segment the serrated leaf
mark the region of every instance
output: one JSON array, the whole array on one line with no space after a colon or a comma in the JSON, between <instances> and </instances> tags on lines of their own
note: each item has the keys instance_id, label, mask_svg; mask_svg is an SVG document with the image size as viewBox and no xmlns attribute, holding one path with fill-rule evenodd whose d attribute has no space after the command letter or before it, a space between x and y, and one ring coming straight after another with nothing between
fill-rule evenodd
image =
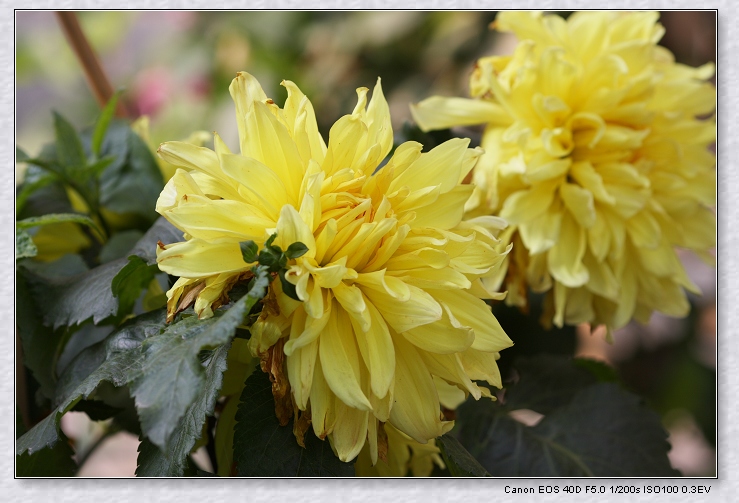
<instances>
[{"instance_id":1,"label":"serrated leaf","mask_svg":"<svg viewBox=\"0 0 739 503\"><path fill-rule=\"evenodd\" d=\"M165 245L181 241L183 240L183 232L175 227L163 217L159 217L155 222L131 250L129 255L136 255L146 260L149 265L156 263L156 256L157 242L160 241Z\"/></svg>"},{"instance_id":2,"label":"serrated leaf","mask_svg":"<svg viewBox=\"0 0 739 503\"><path fill-rule=\"evenodd\" d=\"M99 257L101 263L109 262L116 259L128 257L132 249L143 236L142 232L135 229L119 232L111 236L109 240L104 244L100 252Z\"/></svg>"},{"instance_id":3,"label":"serrated leaf","mask_svg":"<svg viewBox=\"0 0 739 503\"><path fill-rule=\"evenodd\" d=\"M145 359L142 374L132 385L131 392L135 399L144 434L157 446L165 451L170 449L171 437L180 419L195 400L205 384L204 373L198 357L199 352L204 348L218 346L229 342L236 330L259 299L265 295L269 280L268 272L261 270L250 291L225 312L219 312L212 318L200 321L195 317L185 318L168 326L162 333L146 340L144 346Z\"/></svg>"},{"instance_id":4,"label":"serrated leaf","mask_svg":"<svg viewBox=\"0 0 739 503\"><path fill-rule=\"evenodd\" d=\"M490 475L478 461L461 445L457 439L449 435L444 435L436 439L436 444L439 448L447 468L453 477L488 477Z\"/></svg>"},{"instance_id":5,"label":"serrated leaf","mask_svg":"<svg viewBox=\"0 0 739 503\"><path fill-rule=\"evenodd\" d=\"M513 366L520 378L514 386L505 387L504 402L508 410L519 409L530 409L542 414L546 414L558 407L568 404L576 393L597 382L595 376L586 370L575 365L573 359L559 356L543 354L530 357L520 358L514 362Z\"/></svg>"},{"instance_id":6,"label":"serrated leaf","mask_svg":"<svg viewBox=\"0 0 739 503\"><path fill-rule=\"evenodd\" d=\"M160 449L147 438L143 439L139 447L138 466L136 472L137 476L161 477L170 476L182 476L187 463L187 458L195 443L202 434L204 424L208 416L212 416L222 383L223 373L226 369L226 359L230 344L224 344L213 351L212 355L205 366L205 372L204 384L193 402L186 410L173 432L169 443L171 447L164 451Z\"/></svg>"},{"instance_id":7,"label":"serrated leaf","mask_svg":"<svg viewBox=\"0 0 739 503\"><path fill-rule=\"evenodd\" d=\"M165 322L166 311L162 310L134 318L126 322L103 341L85 350L77 356L60 377L57 386L57 405L54 411L16 441L16 456L27 452L32 453L54 445L59 439L59 422L62 416L76 405L80 400L88 398L102 382L107 381L116 386L123 386L139 375L144 360L140 348L142 340L160 331Z\"/></svg>"},{"instance_id":8,"label":"serrated leaf","mask_svg":"<svg viewBox=\"0 0 739 503\"><path fill-rule=\"evenodd\" d=\"M164 185L164 181L156 161L146 145L123 121L112 120L101 150L102 156L112 156L117 159L104 170L100 178L100 204L106 208L116 213L133 213L154 221L157 216L154 210L159 195Z\"/></svg>"},{"instance_id":9,"label":"serrated leaf","mask_svg":"<svg viewBox=\"0 0 739 503\"><path fill-rule=\"evenodd\" d=\"M236 415L237 422L234 432L234 458L239 476L256 477L346 477L354 475L353 464L340 461L333 452L328 441L318 439L310 427L305 434L305 449L299 446L293 434L292 419L287 426L281 426L276 416L272 391L272 385L267 375L258 368L247 378Z\"/></svg>"},{"instance_id":10,"label":"serrated leaf","mask_svg":"<svg viewBox=\"0 0 739 503\"><path fill-rule=\"evenodd\" d=\"M129 313L133 310L134 304L144 288L148 287L151 281L159 271L157 265L148 265L144 259L135 255L128 256L128 262L115 276L112 281L111 286L113 296L118 299L118 310L117 315L122 316Z\"/></svg>"},{"instance_id":11,"label":"serrated leaf","mask_svg":"<svg viewBox=\"0 0 739 503\"><path fill-rule=\"evenodd\" d=\"M680 475L670 465L667 454L670 447L658 415L644 405L641 399L612 383L597 383L576 392L568 404L550 411L539 423L532 427L524 425L504 413L506 409L486 401L463 405L458 412L459 440L470 452L493 476L554 477L596 476L601 477L668 477Z\"/></svg>"},{"instance_id":12,"label":"serrated leaf","mask_svg":"<svg viewBox=\"0 0 739 503\"><path fill-rule=\"evenodd\" d=\"M45 279L37 276L32 279L32 289L38 302L45 306L43 319L45 324L54 327L77 325L89 319L97 324L110 317L115 316L118 310L118 303L111 290L111 283L116 274L128 263L124 258L100 266L80 274L67 278L55 278Z\"/></svg>"},{"instance_id":13,"label":"serrated leaf","mask_svg":"<svg viewBox=\"0 0 739 503\"><path fill-rule=\"evenodd\" d=\"M57 112L53 112L54 121L56 153L58 162L64 167L66 172L71 172L84 166L86 163L84 150L79 136L73 126Z\"/></svg>"},{"instance_id":14,"label":"serrated leaf","mask_svg":"<svg viewBox=\"0 0 739 503\"><path fill-rule=\"evenodd\" d=\"M28 272L23 268L18 268L16 275L16 327L23 351L23 363L31 372L34 378L39 384L42 395L48 398L52 397L56 381L54 373L54 363L62 338L61 331L55 332L50 328L43 325L41 321L43 311L34 299L28 286L27 281Z\"/></svg>"},{"instance_id":15,"label":"serrated leaf","mask_svg":"<svg viewBox=\"0 0 739 503\"><path fill-rule=\"evenodd\" d=\"M54 213L41 216L25 218L16 222L16 228L21 229L26 229L34 227L47 225L64 222L73 222L88 226L95 230L99 236L103 236L103 233L97 225L89 216L80 214L70 213Z\"/></svg>"},{"instance_id":16,"label":"serrated leaf","mask_svg":"<svg viewBox=\"0 0 739 503\"><path fill-rule=\"evenodd\" d=\"M39 251L33 241L32 237L25 230L17 229L16 232L16 260L23 258L35 257Z\"/></svg>"},{"instance_id":17,"label":"serrated leaf","mask_svg":"<svg viewBox=\"0 0 739 503\"><path fill-rule=\"evenodd\" d=\"M107 130L112 118L115 114L116 108L120 94L120 91L116 91L103 109L95 125L91 140L91 149L94 156L99 157L101 147Z\"/></svg>"},{"instance_id":18,"label":"serrated leaf","mask_svg":"<svg viewBox=\"0 0 739 503\"><path fill-rule=\"evenodd\" d=\"M31 454L25 453L16 457L16 477L24 478L27 477L73 477L77 470L77 465L72 457L74 453L68 442L63 441L55 444L53 447L40 450Z\"/></svg>"},{"instance_id":19,"label":"serrated leaf","mask_svg":"<svg viewBox=\"0 0 739 503\"><path fill-rule=\"evenodd\" d=\"M38 275L33 278L32 288L37 301L45 306L44 315L44 323L54 327L75 325L90 319L96 324L118 313L118 300L113 294L111 283L118 273L129 263L127 259L117 259L85 272L71 277L57 278L46 278ZM173 226L165 221L158 221L139 241L131 252L145 260L147 264L154 264L156 260L156 243L159 239L166 244L183 239L181 232L172 230Z\"/></svg>"}]
</instances>

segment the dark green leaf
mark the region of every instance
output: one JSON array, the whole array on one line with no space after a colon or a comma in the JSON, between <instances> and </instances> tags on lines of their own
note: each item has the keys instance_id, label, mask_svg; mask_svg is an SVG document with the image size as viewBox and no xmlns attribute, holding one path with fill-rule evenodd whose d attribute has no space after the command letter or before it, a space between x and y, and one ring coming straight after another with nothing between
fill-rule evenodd
<instances>
[{"instance_id":1,"label":"dark green leaf","mask_svg":"<svg viewBox=\"0 0 739 503\"><path fill-rule=\"evenodd\" d=\"M670 465L667 454L670 447L658 415L646 407L640 398L611 383L597 383L576 392L568 404L550 411L536 426L528 427L505 414L506 409L487 401L476 402L472 408L467 404L458 411L459 439L493 476L554 477L596 476L601 477L670 477L679 475Z\"/></svg>"},{"instance_id":2,"label":"dark green leaf","mask_svg":"<svg viewBox=\"0 0 739 503\"><path fill-rule=\"evenodd\" d=\"M545 354L516 360L513 365L518 376L518 381L515 386L507 387L504 397L504 403L508 410L519 409L530 409L542 414L546 414L558 407L568 404L576 393L595 383L597 379L587 370L575 366L571 358Z\"/></svg>"},{"instance_id":3,"label":"dark green leaf","mask_svg":"<svg viewBox=\"0 0 739 503\"><path fill-rule=\"evenodd\" d=\"M54 327L75 325L90 319L96 324L118 313L118 300L113 294L111 283L118 273L129 263L127 259L118 259L99 266L89 271L71 277L59 278L42 277L37 275L32 283L32 288L39 303L45 305L43 322ZM156 241L161 240L166 244L182 239L182 233L161 218L138 242L130 253L140 256L149 264L156 263Z\"/></svg>"},{"instance_id":4,"label":"dark green leaf","mask_svg":"<svg viewBox=\"0 0 739 503\"><path fill-rule=\"evenodd\" d=\"M259 299L265 295L269 280L268 273L260 269L251 291L225 312L219 312L212 318L200 321L195 317L185 318L168 326L162 333L146 340L144 346L145 360L142 375L132 384L131 391L134 396L143 431L152 443L164 450L171 449L171 437L180 419L202 391L205 384L205 377L198 355L202 349L221 345L230 341L238 325L242 324L246 316Z\"/></svg>"},{"instance_id":5,"label":"dark green leaf","mask_svg":"<svg viewBox=\"0 0 739 503\"><path fill-rule=\"evenodd\" d=\"M294 259L298 258L303 255L308 251L308 247L304 244L300 242L295 242L289 246L285 252L285 255L290 259Z\"/></svg>"},{"instance_id":6,"label":"dark green leaf","mask_svg":"<svg viewBox=\"0 0 739 503\"><path fill-rule=\"evenodd\" d=\"M226 369L226 358L230 344L224 344L215 350L205 366L205 382L192 404L186 409L185 413L174 430L170 439L170 448L164 451L160 449L147 438L143 439L139 447L138 466L135 475L156 477L165 476L182 476L185 468L187 457L198 439L202 433L207 416L212 416L222 383L223 373Z\"/></svg>"},{"instance_id":7,"label":"dark green leaf","mask_svg":"<svg viewBox=\"0 0 739 503\"><path fill-rule=\"evenodd\" d=\"M64 167L66 171L71 172L83 167L86 163L84 150L79 136L74 128L57 112L53 112L54 119L55 139L57 158L58 162Z\"/></svg>"},{"instance_id":8,"label":"dark green leaf","mask_svg":"<svg viewBox=\"0 0 739 503\"><path fill-rule=\"evenodd\" d=\"M56 380L54 373L54 362L62 340L61 331L54 332L51 328L43 325L42 320L43 307L38 305L32 295L28 285L28 270L19 267L16 273L16 327L23 351L23 362L40 386L41 394L48 398L52 398Z\"/></svg>"},{"instance_id":9,"label":"dark green leaf","mask_svg":"<svg viewBox=\"0 0 739 503\"><path fill-rule=\"evenodd\" d=\"M157 242L161 241L164 245L182 241L183 239L183 232L175 227L163 217L159 217L156 221L144 235L136 244L130 252L130 255L136 255L145 259L149 265L156 263L156 256Z\"/></svg>"},{"instance_id":10,"label":"dark green leaf","mask_svg":"<svg viewBox=\"0 0 739 503\"><path fill-rule=\"evenodd\" d=\"M24 268L45 279L57 278L58 279L68 278L88 271L89 269L83 258L78 254L66 254L51 262L30 261L23 264Z\"/></svg>"},{"instance_id":11,"label":"dark green leaf","mask_svg":"<svg viewBox=\"0 0 739 503\"><path fill-rule=\"evenodd\" d=\"M576 358L572 361L576 367L584 369L591 373L599 382L619 382L619 377L617 371L612 367L604 362L587 358Z\"/></svg>"},{"instance_id":12,"label":"dark green leaf","mask_svg":"<svg viewBox=\"0 0 739 503\"><path fill-rule=\"evenodd\" d=\"M34 192L49 185L58 179L56 175L44 173L43 175L34 180L25 180L18 189L16 196L16 213L20 213L24 208L27 200Z\"/></svg>"},{"instance_id":13,"label":"dark green leaf","mask_svg":"<svg viewBox=\"0 0 739 503\"><path fill-rule=\"evenodd\" d=\"M283 292L289 297L295 300L300 301L301 299L297 296L296 286L291 283L286 279L284 270L279 270L279 276Z\"/></svg>"},{"instance_id":14,"label":"dark green leaf","mask_svg":"<svg viewBox=\"0 0 739 503\"><path fill-rule=\"evenodd\" d=\"M258 255L258 247L254 241L250 240L249 241L241 242L240 246L243 258L246 263L249 264L256 262Z\"/></svg>"},{"instance_id":15,"label":"dark green leaf","mask_svg":"<svg viewBox=\"0 0 739 503\"><path fill-rule=\"evenodd\" d=\"M265 249L259 254L259 258L258 260L259 264L268 268L273 271L279 270L280 255L274 253Z\"/></svg>"},{"instance_id":16,"label":"dark green leaf","mask_svg":"<svg viewBox=\"0 0 739 503\"><path fill-rule=\"evenodd\" d=\"M107 130L111 120L115 113L118 100L120 95L120 91L116 91L103 109L95 125L91 140L91 146L92 152L95 157L99 157L101 147Z\"/></svg>"},{"instance_id":17,"label":"dark green leaf","mask_svg":"<svg viewBox=\"0 0 739 503\"><path fill-rule=\"evenodd\" d=\"M16 457L16 477L73 477L77 470L77 466L72 457L74 453L67 441L57 442L52 448L46 448L30 454L26 453Z\"/></svg>"},{"instance_id":18,"label":"dark green leaf","mask_svg":"<svg viewBox=\"0 0 739 503\"><path fill-rule=\"evenodd\" d=\"M264 248L270 248L272 245L277 236L277 233L275 232L267 239L265 243Z\"/></svg>"},{"instance_id":19,"label":"dark green leaf","mask_svg":"<svg viewBox=\"0 0 739 503\"><path fill-rule=\"evenodd\" d=\"M100 159L91 164L86 167L86 171L88 175L93 178L98 178L104 171L107 167L113 163L115 159L111 156L107 156Z\"/></svg>"},{"instance_id":20,"label":"dark green leaf","mask_svg":"<svg viewBox=\"0 0 739 503\"><path fill-rule=\"evenodd\" d=\"M102 264L116 259L128 257L132 249L144 234L137 229L131 230L119 232L111 236L102 248L99 257Z\"/></svg>"},{"instance_id":21,"label":"dark green leaf","mask_svg":"<svg viewBox=\"0 0 739 503\"><path fill-rule=\"evenodd\" d=\"M157 217L154 209L159 195L164 185L163 179L157 163L145 143L122 121L112 120L101 151L101 155L115 157L116 161L106 168L100 177L100 199L101 205L112 211L119 213L134 213L152 221Z\"/></svg>"},{"instance_id":22,"label":"dark green leaf","mask_svg":"<svg viewBox=\"0 0 739 503\"><path fill-rule=\"evenodd\" d=\"M112 281L111 285L112 293L118 300L118 316L128 315L133 309L134 304L143 289L147 288L159 270L156 264L152 265L148 265L144 259L135 255L131 255L128 259L128 263L116 274Z\"/></svg>"},{"instance_id":23,"label":"dark green leaf","mask_svg":"<svg viewBox=\"0 0 739 503\"><path fill-rule=\"evenodd\" d=\"M458 440L449 435L444 435L436 439L436 443L440 450L445 463L452 476L459 477L485 477L490 475L470 453L460 444Z\"/></svg>"},{"instance_id":24,"label":"dark green leaf","mask_svg":"<svg viewBox=\"0 0 739 503\"><path fill-rule=\"evenodd\" d=\"M55 214L47 214L42 216L25 218L16 222L16 227L19 229L26 229L34 227L47 225L64 222L73 222L88 226L92 228L101 236L104 235L97 225L89 216L80 214L70 213L57 213Z\"/></svg>"},{"instance_id":25,"label":"dark green leaf","mask_svg":"<svg viewBox=\"0 0 739 503\"><path fill-rule=\"evenodd\" d=\"M118 301L113 295L111 288L111 281L126 264L127 260L119 259L100 266L81 274L66 278L52 278L48 279L35 277L32 282L32 287L35 296L41 304L45 306L43 319L46 324L54 327L67 326L79 324L91 318L96 325L109 317L115 316L118 311Z\"/></svg>"},{"instance_id":26,"label":"dark green leaf","mask_svg":"<svg viewBox=\"0 0 739 503\"><path fill-rule=\"evenodd\" d=\"M23 258L27 258L36 256L38 252L37 248L33 241L32 237L25 230L17 229L16 232L16 260Z\"/></svg>"},{"instance_id":27,"label":"dark green leaf","mask_svg":"<svg viewBox=\"0 0 739 503\"><path fill-rule=\"evenodd\" d=\"M101 421L109 419L120 413L123 409L111 406L100 400L93 399L95 400L81 400L71 409L76 412L84 412L93 421Z\"/></svg>"},{"instance_id":28,"label":"dark green leaf","mask_svg":"<svg viewBox=\"0 0 739 503\"><path fill-rule=\"evenodd\" d=\"M88 398L104 380L116 386L122 386L129 382L140 374L143 361L143 355L140 347L142 340L160 331L165 321L165 310L143 315L129 320L103 341L85 350L77 356L60 377L57 386L57 401L58 405L54 411L25 434L16 443L16 454L20 455L26 452L33 453L42 449L55 445L59 438L59 422L62 416L76 405L80 400Z\"/></svg>"},{"instance_id":29,"label":"dark green leaf","mask_svg":"<svg viewBox=\"0 0 739 503\"><path fill-rule=\"evenodd\" d=\"M234 434L234 458L239 476L262 477L346 477L354 475L353 464L341 462L333 452L327 440L319 440L310 427L305 435L305 448L300 447L294 436L292 422L282 427L276 417L271 384L268 376L258 368L247 379L236 415L236 424Z\"/></svg>"},{"instance_id":30,"label":"dark green leaf","mask_svg":"<svg viewBox=\"0 0 739 503\"><path fill-rule=\"evenodd\" d=\"M26 194L22 206L18 206L18 211L17 218L20 219L35 216L39 216L52 213L70 213L74 211L71 205L66 191L62 183L53 180L57 177L54 175L43 175L52 180L49 184L43 184ZM26 186L26 181L21 187L21 191L25 190ZM39 176L37 180L44 177Z\"/></svg>"}]
</instances>

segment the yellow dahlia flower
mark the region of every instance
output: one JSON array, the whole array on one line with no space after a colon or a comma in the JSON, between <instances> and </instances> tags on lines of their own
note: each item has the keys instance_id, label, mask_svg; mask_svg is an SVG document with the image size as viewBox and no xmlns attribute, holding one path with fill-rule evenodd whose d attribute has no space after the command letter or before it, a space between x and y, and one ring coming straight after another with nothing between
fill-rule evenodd
<instances>
[{"instance_id":1,"label":"yellow dahlia flower","mask_svg":"<svg viewBox=\"0 0 739 503\"><path fill-rule=\"evenodd\" d=\"M421 444L399 431L388 423L384 428L386 435L386 452L381 452L380 461L373 463L367 444L358 456L355 466L355 475L362 477L404 477L410 471L414 477L427 477L431 475L434 463L441 468L446 467L440 455L440 451L432 438L427 444Z\"/></svg>"},{"instance_id":2,"label":"yellow dahlia flower","mask_svg":"<svg viewBox=\"0 0 739 503\"><path fill-rule=\"evenodd\" d=\"M412 141L401 145L380 169L393 144L389 111L379 81L368 104L366 88L357 89L358 103L352 114L342 117L331 128L327 146L318 132L312 105L293 82L283 81L289 95L283 109L278 107L250 74L240 73L229 88L236 105L241 154L232 154L216 134L214 151L179 142L163 143L158 152L163 159L180 167L163 190L156 210L185 233L186 241L158 247L159 268L180 278L167 294L169 316L193 302L200 318L212 316L213 309L227 301L226 290L249 273L238 243L252 240L260 246L276 231L275 244L284 249L296 241L307 245L307 253L289 262L285 279L295 286L299 302L283 293L280 280L273 281L258 321L251 327L250 350L281 372L283 355L292 404L310 418L317 437L328 438L341 460L352 460L367 442L373 464L377 460L379 423L388 423L422 445L449 430L453 423L443 420L435 378L477 398L490 392L471 381L480 379L500 388L497 353L512 344L482 299L501 297L488 291L481 279L495 274L504 258L495 235L503 226L501 220L489 216L463 221L464 204L474 189L461 183L482 151L467 148L468 140L453 139L424 154L421 145Z\"/></svg>"},{"instance_id":3,"label":"yellow dahlia flower","mask_svg":"<svg viewBox=\"0 0 739 503\"><path fill-rule=\"evenodd\" d=\"M513 32L520 40L513 55L480 58L470 80L472 99L431 97L412 108L416 121L423 130L486 123L482 143L485 153L475 168L473 181L479 188L468 205L471 215L495 214L512 223L501 240L514 243L506 280L510 303L525 306L527 286L535 292L547 292L544 322L605 324L609 329L621 327L633 318L646 323L653 311L684 317L690 309L683 288L697 292L697 287L688 279L674 248L688 248L710 262L709 250L715 245L715 216L710 208L715 202L715 156L707 149L715 139L715 121L697 119L715 110L715 88L704 81L714 73L711 63L696 69L675 63L671 52L656 44L664 32L656 13L577 12L565 20L556 15L527 12L501 12L494 23L497 30Z\"/></svg>"}]
</instances>

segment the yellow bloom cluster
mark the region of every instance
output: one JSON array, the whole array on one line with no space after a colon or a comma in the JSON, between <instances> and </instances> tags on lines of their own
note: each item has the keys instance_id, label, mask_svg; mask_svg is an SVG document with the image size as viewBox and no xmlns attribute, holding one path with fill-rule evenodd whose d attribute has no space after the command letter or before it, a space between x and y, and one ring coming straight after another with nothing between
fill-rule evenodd
<instances>
[{"instance_id":1,"label":"yellow bloom cluster","mask_svg":"<svg viewBox=\"0 0 739 503\"><path fill-rule=\"evenodd\" d=\"M495 21L497 30L513 32L520 40L512 56L484 57L478 61L470 82L472 99L431 97L412 108L417 123L425 130L486 123L481 145L485 150L472 179L479 188L468 205L469 215L496 214L513 224L500 239L514 244L506 280L511 304L525 306L527 290L547 293L543 321L558 325L588 322L618 329L633 318L646 323L653 311L684 317L690 309L683 288L696 292L698 288L688 279L674 248L688 248L710 262L710 250L715 244L715 217L710 207L715 203L715 158L708 148L715 139L715 119L699 120L715 109L715 87L705 82L713 73L712 63L696 69L675 63L672 53L656 44L664 32L656 13L577 12L568 18L532 12L502 12Z\"/></svg>"},{"instance_id":2,"label":"yellow bloom cluster","mask_svg":"<svg viewBox=\"0 0 739 503\"><path fill-rule=\"evenodd\" d=\"M296 241L307 245L307 253L289 262L286 279L295 286L299 302L284 294L279 280L274 280L258 321L251 328L250 349L255 356L282 352L293 405L310 418L315 435L328 439L341 460L353 460L367 442L372 463L378 460L378 431L389 424L421 445L451 429L452 423L442 418L438 387L454 387L477 398L490 392L471 381L480 380L501 387L497 353L512 344L483 300L502 297L486 289L480 278L496 275L505 258L496 235L504 226L500 219L489 215L463 221L464 207L474 188L461 184L482 151L468 148L469 140L453 139L423 154L421 145L412 141L399 146L384 166L393 143L388 106L378 82L368 104L366 87L357 90L358 102L352 113L339 119L330 129L328 145L319 134L312 105L293 82L282 82L289 95L283 109L278 107L250 74L240 73L231 85L239 130L240 154L233 154L216 134L215 151L180 142L164 143L158 155L179 168L161 194L156 210L185 233L186 241L158 247L157 254L160 269L180 278L167 294L169 316L192 301L200 318L212 316L214 308L227 301L226 291L249 272L238 244L251 239L261 247L272 233L283 250Z\"/></svg>"}]
</instances>

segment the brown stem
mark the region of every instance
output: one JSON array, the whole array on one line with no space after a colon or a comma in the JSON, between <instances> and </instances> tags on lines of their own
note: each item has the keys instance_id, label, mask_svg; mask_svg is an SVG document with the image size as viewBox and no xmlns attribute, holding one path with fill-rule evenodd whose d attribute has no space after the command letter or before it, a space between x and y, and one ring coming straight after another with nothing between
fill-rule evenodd
<instances>
[{"instance_id":1,"label":"brown stem","mask_svg":"<svg viewBox=\"0 0 739 503\"><path fill-rule=\"evenodd\" d=\"M56 14L64 34L83 68L88 83L100 107L103 108L113 95L113 89L95 53L89 43L81 28L75 12L63 11ZM120 117L126 117L127 113L121 103L119 103L115 114Z\"/></svg>"}]
</instances>

